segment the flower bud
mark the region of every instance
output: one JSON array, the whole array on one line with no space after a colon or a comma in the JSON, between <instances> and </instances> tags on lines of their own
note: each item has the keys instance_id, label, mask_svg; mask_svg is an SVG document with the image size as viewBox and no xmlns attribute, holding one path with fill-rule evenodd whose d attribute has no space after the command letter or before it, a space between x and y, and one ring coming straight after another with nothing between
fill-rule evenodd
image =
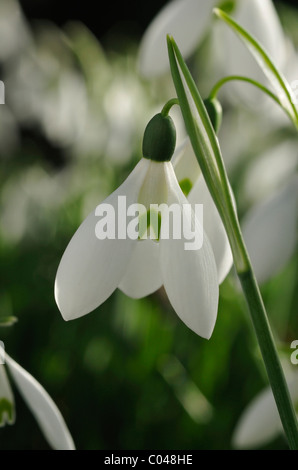
<instances>
[{"instance_id":1,"label":"flower bud","mask_svg":"<svg viewBox=\"0 0 298 470\"><path fill-rule=\"evenodd\" d=\"M215 98L212 99L208 98L204 100L204 103L215 132L217 133L219 130L221 125L222 119L222 107L219 101Z\"/></svg>"},{"instance_id":2,"label":"flower bud","mask_svg":"<svg viewBox=\"0 0 298 470\"><path fill-rule=\"evenodd\" d=\"M149 122L145 130L143 141L143 157L159 162L169 161L174 153L176 142L176 130L173 121L170 116L165 116L160 113L154 116Z\"/></svg>"}]
</instances>

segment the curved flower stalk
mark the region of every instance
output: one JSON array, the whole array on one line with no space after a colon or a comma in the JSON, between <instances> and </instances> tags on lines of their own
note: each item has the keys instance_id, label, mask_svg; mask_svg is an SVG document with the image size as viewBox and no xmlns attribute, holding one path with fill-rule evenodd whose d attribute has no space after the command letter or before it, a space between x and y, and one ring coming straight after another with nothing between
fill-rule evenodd
<instances>
[{"instance_id":1,"label":"curved flower stalk","mask_svg":"<svg viewBox=\"0 0 298 470\"><path fill-rule=\"evenodd\" d=\"M271 0L236 0L232 2L225 2L218 0L173 0L163 8L150 25L145 33L141 43L139 55L139 70L145 77L150 78L157 76L169 70L166 43L166 34L173 36L179 44L182 55L187 58L194 52L211 26L212 16L212 8L221 7L229 3L232 8L233 16L260 41L279 67L284 65L286 58L286 42L278 16ZM243 46L238 43L226 30L219 30L220 43L219 48L224 44L225 49L230 52L225 55L224 66L224 72L230 74L239 73L258 79L262 79L260 71ZM241 94L245 88L241 85Z\"/></svg>"},{"instance_id":2,"label":"curved flower stalk","mask_svg":"<svg viewBox=\"0 0 298 470\"><path fill-rule=\"evenodd\" d=\"M289 261L296 250L297 244L297 225L298 203L298 176L296 175L288 180L289 181L276 191L254 206L251 209L246 215L243 221L243 234L256 276L259 282L264 282L275 275Z\"/></svg>"},{"instance_id":3,"label":"curved flower stalk","mask_svg":"<svg viewBox=\"0 0 298 470\"><path fill-rule=\"evenodd\" d=\"M269 443L283 431L274 399L271 388L267 387L256 396L243 412L236 426L232 440L233 447L241 449L258 448ZM290 373L286 373L286 377L291 397L297 411L298 399L298 370Z\"/></svg>"},{"instance_id":4,"label":"curved flower stalk","mask_svg":"<svg viewBox=\"0 0 298 470\"><path fill-rule=\"evenodd\" d=\"M181 186L184 187L185 195L181 190L170 159L174 149L174 144L169 156L163 157L163 149L159 159L143 157L122 185L93 211L81 225L71 240L61 260L57 273L55 284L55 299L64 319L68 320L77 318L90 312L103 303L112 293L118 287L130 297L139 298L151 294L163 285L174 310L187 326L202 337L210 338L216 321L218 302L218 285L224 278L230 269L232 260L226 234L213 202L201 177L199 167L196 161L194 167L188 165L179 148L173 159ZM134 239L127 236L128 224L120 237L120 220L123 213L119 207L119 198L124 197L127 207L142 204L150 214L150 223L147 229L149 233L160 231L155 240L145 239L140 235ZM161 211L160 227L156 229L151 223L151 204L164 205L168 208L175 206L186 225L193 227L192 240L202 240L201 246L191 247L190 239L183 229L177 237L174 233L175 226L166 215L165 209ZM115 215L117 236L99 240L96 235L98 216L106 207L112 207ZM193 209L186 210L190 205L188 201L203 202L206 215L204 230ZM153 145L159 149L161 144L154 131ZM145 155L146 146L144 137L143 149ZM189 192L189 201L186 196Z\"/></svg>"},{"instance_id":5,"label":"curved flower stalk","mask_svg":"<svg viewBox=\"0 0 298 470\"><path fill-rule=\"evenodd\" d=\"M6 365L15 384L31 411L50 446L54 449L59 450L75 450L73 440L61 414L54 402L42 386L33 377L11 358L6 353L5 357ZM15 420L15 407L13 394L8 379L5 369L5 365L1 364L0 367L0 427L6 424L14 424Z\"/></svg>"}]
</instances>

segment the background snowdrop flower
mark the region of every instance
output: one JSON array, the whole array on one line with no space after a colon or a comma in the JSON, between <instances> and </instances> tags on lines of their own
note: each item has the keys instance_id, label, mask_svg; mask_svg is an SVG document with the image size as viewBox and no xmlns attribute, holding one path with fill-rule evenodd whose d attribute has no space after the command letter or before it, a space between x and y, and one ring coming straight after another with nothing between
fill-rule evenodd
<instances>
[{"instance_id":1,"label":"background snowdrop flower","mask_svg":"<svg viewBox=\"0 0 298 470\"><path fill-rule=\"evenodd\" d=\"M212 16L212 8L218 4L217 0L175 0L170 2L162 9L149 26L144 35L140 46L139 59L139 67L140 71L145 77L150 78L157 76L169 70L168 56L166 45L166 35L169 34L173 36L180 45L183 56L187 57L194 52L210 24Z\"/></svg>"},{"instance_id":2,"label":"background snowdrop flower","mask_svg":"<svg viewBox=\"0 0 298 470\"><path fill-rule=\"evenodd\" d=\"M121 186L101 204L110 204L114 208L117 234L120 215L118 204L118 196L126 196L126 207L139 203L149 209L150 204L166 204L168 208L173 204L179 207L180 214L186 217L188 224L194 227L195 236L203 237L203 243L200 249L190 250L185 249L186 236L183 232L179 238L174 237L172 223L161 213L160 241L131 239L125 234L120 237L99 239L95 235L96 225L98 221L97 214L101 207L107 207L101 205L87 217L72 238L62 258L57 272L55 284L55 297L58 306L65 320L77 318L90 312L103 303L113 292L118 287L131 297L140 298L152 293L163 285L174 310L187 326L201 336L207 338L211 336L217 316L218 298L218 276L213 250L207 236L193 211L185 211L184 206L188 202L179 185L170 159L175 148L175 140L168 139L160 140L155 126L154 138L151 146L152 130L150 123L165 119L172 131L170 118L157 115L150 122L146 128L143 145L144 156ZM168 137L168 131L164 127L162 131ZM219 222L215 218L214 225ZM151 133L150 139L145 138Z\"/></svg>"},{"instance_id":3,"label":"background snowdrop flower","mask_svg":"<svg viewBox=\"0 0 298 470\"><path fill-rule=\"evenodd\" d=\"M1 42L0 60L5 60L10 59L16 55L23 52L26 47L30 44L32 40L30 32L18 2L17 0L2 0L0 4L0 44Z\"/></svg>"},{"instance_id":4,"label":"background snowdrop flower","mask_svg":"<svg viewBox=\"0 0 298 470\"><path fill-rule=\"evenodd\" d=\"M26 371L9 356L5 354L6 365L13 380L38 423L47 441L52 448L58 450L74 450L75 448L71 435L59 410L51 398L42 386ZM15 420L15 408L13 395L5 369L5 365L1 364L0 367L0 427L6 424L14 424Z\"/></svg>"},{"instance_id":5,"label":"background snowdrop flower","mask_svg":"<svg viewBox=\"0 0 298 470\"><path fill-rule=\"evenodd\" d=\"M275 402L273 396L271 388L267 387L257 395L244 411L239 420L232 439L232 443L235 448L257 448L267 444L272 440L282 433L282 427ZM297 411L298 397L298 375L297 370L285 373L291 397Z\"/></svg>"},{"instance_id":6,"label":"background snowdrop flower","mask_svg":"<svg viewBox=\"0 0 298 470\"><path fill-rule=\"evenodd\" d=\"M218 0L173 0L164 7L150 25L145 33L141 43L139 55L139 70L145 77L150 78L157 76L169 70L169 66L166 45L166 35L168 34L174 37L180 48L182 55L187 59L196 49L211 25L212 15L212 9L222 3ZM278 16L271 0L235 0L233 15L238 22L261 42L278 67L283 66L286 55L286 42ZM263 78L258 67L245 48L228 30L220 25L214 24L214 30L219 30L218 43L215 47L222 48L223 43L228 53L220 55L224 59L220 65L224 67L225 72L229 74L237 73L258 79ZM244 86L240 85L242 91Z\"/></svg>"},{"instance_id":7,"label":"background snowdrop flower","mask_svg":"<svg viewBox=\"0 0 298 470\"><path fill-rule=\"evenodd\" d=\"M259 282L263 282L274 275L282 268L295 252L297 244L298 183L298 178L296 175L279 189L256 205L248 212L243 222L243 233L256 275Z\"/></svg>"},{"instance_id":8,"label":"background snowdrop flower","mask_svg":"<svg viewBox=\"0 0 298 470\"><path fill-rule=\"evenodd\" d=\"M262 46L280 71L285 69L288 57L288 43L283 32L281 24L274 6L271 0L237 0L236 7L233 16L237 22L253 36ZM225 27L221 32L222 36L222 41L229 53L224 55L224 73L231 75L238 74L252 78L261 83L268 84L262 70L261 69L254 58L244 44L236 38L234 33ZM231 93L236 93L238 97L245 99L245 102L257 104L261 98L264 102L265 96L261 95L255 88L238 83L234 83ZM267 99L268 105L273 103Z\"/></svg>"}]
</instances>

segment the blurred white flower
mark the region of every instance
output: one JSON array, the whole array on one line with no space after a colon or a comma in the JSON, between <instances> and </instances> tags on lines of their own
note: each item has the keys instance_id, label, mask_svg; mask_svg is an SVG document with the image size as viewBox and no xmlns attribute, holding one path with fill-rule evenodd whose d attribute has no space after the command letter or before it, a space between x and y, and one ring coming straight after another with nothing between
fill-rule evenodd
<instances>
[{"instance_id":1,"label":"blurred white flower","mask_svg":"<svg viewBox=\"0 0 298 470\"><path fill-rule=\"evenodd\" d=\"M271 388L267 387L256 396L243 412L239 420L233 435L232 443L235 448L242 449L251 449L261 447L267 444L283 432L281 421L278 412ZM286 378L293 403L297 411L298 399L298 370L286 371Z\"/></svg>"},{"instance_id":2,"label":"blurred white flower","mask_svg":"<svg viewBox=\"0 0 298 470\"><path fill-rule=\"evenodd\" d=\"M169 63L166 42L166 34L172 35L177 43L184 58L188 57L193 53L209 27L212 19L212 10L217 4L218 0L174 0L167 3L154 19L146 31L142 39L139 52L139 69L142 75L149 78L159 75L169 70Z\"/></svg>"},{"instance_id":3,"label":"blurred white flower","mask_svg":"<svg viewBox=\"0 0 298 470\"><path fill-rule=\"evenodd\" d=\"M166 45L166 35L169 34L173 36L179 47L184 58L189 57L196 49L207 31L211 28L212 10L215 6L221 6L224 2L217 0L171 0L160 12L150 25L145 33L141 43L139 55L139 68L141 73L148 78L156 76L169 70L169 64ZM238 22L261 42L278 67L283 67L286 57L286 42L278 16L271 0L235 0L233 15ZM239 74L249 76L258 80L265 81L260 69L241 42L224 25L213 23L215 31L220 28L215 47L221 51L220 55L213 51L217 57L221 57L221 66L227 74ZM242 93L244 89L242 83L240 91ZM228 51L225 55L223 50Z\"/></svg>"},{"instance_id":4,"label":"blurred white flower","mask_svg":"<svg viewBox=\"0 0 298 470\"><path fill-rule=\"evenodd\" d=\"M276 274L290 259L296 251L297 245L297 226L298 204L298 176L294 175L280 188L276 191L272 193L258 204L252 207L245 217L242 224L243 234L256 276L259 282L263 282Z\"/></svg>"},{"instance_id":5,"label":"blurred white flower","mask_svg":"<svg viewBox=\"0 0 298 470\"><path fill-rule=\"evenodd\" d=\"M9 85L7 92L10 105L17 118L25 127L36 126L41 129L48 139L56 145L63 146L73 146L83 133L85 128L87 108L87 98L86 87L82 74L72 65L72 52L63 33L57 28L50 24L44 24L37 30L34 40L6 69L5 80Z\"/></svg>"},{"instance_id":6,"label":"blurred white flower","mask_svg":"<svg viewBox=\"0 0 298 470\"><path fill-rule=\"evenodd\" d=\"M73 440L62 416L59 410L51 398L42 386L26 371L9 356L5 353L5 358L6 366L0 363L0 427L9 424L14 424L15 420L15 407L13 394L8 379L5 369L7 367L12 378L20 393L23 397L36 420L47 441L52 448L58 450L75 450Z\"/></svg>"},{"instance_id":7,"label":"blurred white flower","mask_svg":"<svg viewBox=\"0 0 298 470\"><path fill-rule=\"evenodd\" d=\"M4 61L22 52L27 45L31 43L31 35L17 0L1 0L0 5L0 42L1 46L0 51L0 60Z\"/></svg>"},{"instance_id":8,"label":"blurred white flower","mask_svg":"<svg viewBox=\"0 0 298 470\"><path fill-rule=\"evenodd\" d=\"M289 181L298 169L298 157L297 138L292 139L288 138L287 139L277 143L273 146L271 141L269 148L262 152L257 152L247 164L241 189L241 202L247 206L256 204L268 197Z\"/></svg>"},{"instance_id":9,"label":"blurred white flower","mask_svg":"<svg viewBox=\"0 0 298 470\"><path fill-rule=\"evenodd\" d=\"M147 92L142 85L135 73L131 73L131 70L126 70L127 66L121 63L114 65L115 70L107 87L103 102L104 119L106 120L106 139L104 151L106 158L114 164L125 164L131 159L136 147L137 137L146 124L146 118L150 107L148 104ZM135 65L132 61L131 68L135 69Z\"/></svg>"},{"instance_id":10,"label":"blurred white flower","mask_svg":"<svg viewBox=\"0 0 298 470\"><path fill-rule=\"evenodd\" d=\"M75 183L73 175L68 172L51 173L46 171L40 165L33 165L27 169L17 172L9 176L3 184L0 199L2 209L0 216L0 238L10 244L15 244L27 236L40 237L41 230L43 235L51 235L55 229L55 224L53 224L53 214L61 209L67 198L73 197L74 192L73 187ZM75 186L76 194L78 191L78 185Z\"/></svg>"},{"instance_id":11,"label":"blurred white flower","mask_svg":"<svg viewBox=\"0 0 298 470\"><path fill-rule=\"evenodd\" d=\"M217 315L218 285L226 275L231 266L230 248L220 219L200 173L198 165L185 164L177 153L174 160L180 183L193 202L203 203L206 216L205 221L204 242L199 250L185 250L185 235L175 240L168 220L161 215L161 236L158 242L148 240L114 239L97 240L95 230L98 219L94 210L81 225L70 242L61 260L57 273L55 284L55 296L58 307L66 320L77 318L90 312L103 303L111 294L118 287L131 297L140 298L152 293L163 285L174 309L187 326L198 334L207 338L211 336ZM154 203L178 204L181 213L188 202L179 185L171 162L158 162L142 158L123 184L101 204L112 204L118 222L118 196L125 196L127 207L135 203L142 203L148 208ZM203 230L193 211L186 216L195 224L195 232L202 236ZM163 238L162 233L169 233L169 238Z\"/></svg>"}]
</instances>

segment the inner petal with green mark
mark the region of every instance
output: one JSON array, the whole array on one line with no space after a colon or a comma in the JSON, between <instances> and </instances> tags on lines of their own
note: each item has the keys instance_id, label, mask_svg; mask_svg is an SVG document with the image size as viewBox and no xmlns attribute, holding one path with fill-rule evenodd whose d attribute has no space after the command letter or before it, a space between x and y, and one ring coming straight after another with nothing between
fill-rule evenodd
<instances>
[{"instance_id":1,"label":"inner petal with green mark","mask_svg":"<svg viewBox=\"0 0 298 470\"><path fill-rule=\"evenodd\" d=\"M5 367L2 363L0 366L0 427L6 424L13 424L15 420L15 414L14 399L8 379L6 374Z\"/></svg>"},{"instance_id":2,"label":"inner petal with green mark","mask_svg":"<svg viewBox=\"0 0 298 470\"><path fill-rule=\"evenodd\" d=\"M139 240L145 239L149 238L154 241L159 241L160 236L161 224L161 215L160 211L154 210L156 209L150 208L146 213L139 216Z\"/></svg>"},{"instance_id":3,"label":"inner petal with green mark","mask_svg":"<svg viewBox=\"0 0 298 470\"><path fill-rule=\"evenodd\" d=\"M15 423L14 422L14 404L7 399L5 398L0 398L0 427L5 425L6 423L11 424Z\"/></svg>"},{"instance_id":4,"label":"inner petal with green mark","mask_svg":"<svg viewBox=\"0 0 298 470\"><path fill-rule=\"evenodd\" d=\"M176 176L182 191L186 197L187 197L195 183L198 179L201 173L200 167L192 149L189 139L186 139L175 152L172 161Z\"/></svg>"},{"instance_id":5,"label":"inner petal with green mark","mask_svg":"<svg viewBox=\"0 0 298 470\"><path fill-rule=\"evenodd\" d=\"M139 215L139 238L140 240L149 238L158 242L161 228L161 214L158 208L159 205L167 203L168 193L164 167L170 163L150 161L150 164L144 181L139 194L138 203L146 207L146 212ZM153 204L156 207L152 207Z\"/></svg>"}]
</instances>

